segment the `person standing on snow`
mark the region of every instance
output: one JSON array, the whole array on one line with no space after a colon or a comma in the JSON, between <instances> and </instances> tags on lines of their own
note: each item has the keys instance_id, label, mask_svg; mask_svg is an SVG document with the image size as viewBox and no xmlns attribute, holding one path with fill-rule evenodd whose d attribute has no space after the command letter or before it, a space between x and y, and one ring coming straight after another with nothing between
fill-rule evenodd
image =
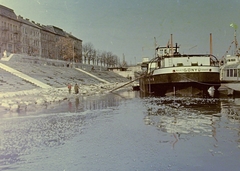
<instances>
[{"instance_id":1,"label":"person standing on snow","mask_svg":"<svg viewBox=\"0 0 240 171\"><path fill-rule=\"evenodd\" d=\"M79 92L79 85L78 87L77 82L74 87L75 93L76 94L80 93Z\"/></svg>"},{"instance_id":2,"label":"person standing on snow","mask_svg":"<svg viewBox=\"0 0 240 171\"><path fill-rule=\"evenodd\" d=\"M69 82L68 85L69 94L71 94L71 90L72 86Z\"/></svg>"}]
</instances>

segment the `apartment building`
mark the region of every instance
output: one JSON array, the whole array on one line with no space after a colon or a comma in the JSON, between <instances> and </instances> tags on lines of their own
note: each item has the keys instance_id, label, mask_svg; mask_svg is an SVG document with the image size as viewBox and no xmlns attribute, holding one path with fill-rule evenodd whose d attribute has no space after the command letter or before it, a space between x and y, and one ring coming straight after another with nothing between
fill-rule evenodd
<instances>
[{"instance_id":1,"label":"apartment building","mask_svg":"<svg viewBox=\"0 0 240 171\"><path fill-rule=\"evenodd\" d=\"M12 9L8 8L4 6L0 5L0 51L2 55L5 50L9 53L13 53L26 54L32 56L39 56L44 58L57 59L63 59L60 52L59 46L57 46L57 42L63 37L70 38L73 43L73 47L74 55L73 59L80 62L82 58L82 40L75 37L73 35L66 32L60 28L50 25L46 26L35 22L28 19L24 19L21 15L17 16Z\"/></svg>"},{"instance_id":2,"label":"apartment building","mask_svg":"<svg viewBox=\"0 0 240 171\"><path fill-rule=\"evenodd\" d=\"M80 40L72 35L71 33L66 33L66 37L70 38L73 42L74 56L75 62L79 62L81 63L83 62L82 57L82 40Z\"/></svg>"},{"instance_id":3,"label":"apartment building","mask_svg":"<svg viewBox=\"0 0 240 171\"><path fill-rule=\"evenodd\" d=\"M11 53L18 53L21 51L20 46L20 36L21 38L20 24L18 20L16 15L13 10L1 5L0 6L0 49L1 55L5 50Z\"/></svg>"},{"instance_id":4,"label":"apartment building","mask_svg":"<svg viewBox=\"0 0 240 171\"><path fill-rule=\"evenodd\" d=\"M18 21L20 25L21 37L20 35L21 47L21 52L22 54L26 54L32 56L41 56L41 40L40 27L31 22L29 19L25 19L21 16L18 16Z\"/></svg>"},{"instance_id":5,"label":"apartment building","mask_svg":"<svg viewBox=\"0 0 240 171\"><path fill-rule=\"evenodd\" d=\"M55 32L49 26L41 25L38 23L37 25L41 27L41 39L42 45L41 52L41 56L44 58L59 59L58 54L56 50L55 43L56 45L57 40L57 36Z\"/></svg>"},{"instance_id":6,"label":"apartment building","mask_svg":"<svg viewBox=\"0 0 240 171\"><path fill-rule=\"evenodd\" d=\"M51 50L48 52L53 55L53 56L56 60L56 57L60 58L61 60L62 58L59 47L58 48L58 43L57 43L61 37L66 37L66 35L64 31L60 28L53 26L47 26L49 30L50 30L55 33L55 34L54 38L49 40L49 43L48 43Z\"/></svg>"}]
</instances>

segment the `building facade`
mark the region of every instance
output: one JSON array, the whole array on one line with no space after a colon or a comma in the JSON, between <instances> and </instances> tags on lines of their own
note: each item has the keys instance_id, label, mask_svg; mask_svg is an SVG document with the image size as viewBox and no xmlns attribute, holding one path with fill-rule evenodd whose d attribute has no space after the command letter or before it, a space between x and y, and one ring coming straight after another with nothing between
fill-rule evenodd
<instances>
[{"instance_id":1,"label":"building facade","mask_svg":"<svg viewBox=\"0 0 240 171\"><path fill-rule=\"evenodd\" d=\"M31 56L39 56L44 58L55 59L63 59L60 52L61 50L57 44L60 39L64 37L66 38L70 38L73 43L73 47L74 55L73 59L81 63L82 55L82 40L75 37L73 35L66 32L60 28L53 26L47 26L39 24L29 20L30 19L25 19L21 16L17 16L12 9L8 8L4 6L0 5L0 52L2 55L5 50L9 54L13 53L24 54Z\"/></svg>"},{"instance_id":2,"label":"building facade","mask_svg":"<svg viewBox=\"0 0 240 171\"><path fill-rule=\"evenodd\" d=\"M16 53L21 51L20 46L20 36L21 38L20 24L17 19L17 17L12 9L10 9L1 5L0 6L0 47L0 51L2 54L5 50L11 53Z\"/></svg>"},{"instance_id":3,"label":"building facade","mask_svg":"<svg viewBox=\"0 0 240 171\"><path fill-rule=\"evenodd\" d=\"M21 52L22 54L26 54L30 56L41 56L41 41L40 37L41 37L40 31L40 27L39 27L33 23L28 19L24 19L23 17L19 16L18 15L18 20L20 24L20 28L21 34L20 38L21 44Z\"/></svg>"}]
</instances>

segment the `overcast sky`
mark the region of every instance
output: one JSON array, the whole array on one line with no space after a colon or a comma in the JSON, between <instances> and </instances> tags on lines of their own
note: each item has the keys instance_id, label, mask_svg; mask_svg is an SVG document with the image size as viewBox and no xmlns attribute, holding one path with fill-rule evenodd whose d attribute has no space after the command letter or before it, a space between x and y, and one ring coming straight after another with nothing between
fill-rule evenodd
<instances>
[{"instance_id":1,"label":"overcast sky","mask_svg":"<svg viewBox=\"0 0 240 171\"><path fill-rule=\"evenodd\" d=\"M158 45L165 46L170 38L170 34L173 34L173 42L180 44L180 53L209 53L209 36L211 32L213 36L213 54L220 58L225 54L234 38L234 30L229 24L234 23L240 27L240 0L117 0L24 0L0 0L0 4L8 7L14 10L16 14L24 17L44 25L53 25L59 27L68 32L72 32L73 35L83 40L83 43L90 42L94 45L95 49L110 51L118 56L122 60L124 55L129 64L142 61L142 57L148 57L152 58L154 54L154 36ZM239 34L239 28L236 33Z\"/></svg>"}]
</instances>

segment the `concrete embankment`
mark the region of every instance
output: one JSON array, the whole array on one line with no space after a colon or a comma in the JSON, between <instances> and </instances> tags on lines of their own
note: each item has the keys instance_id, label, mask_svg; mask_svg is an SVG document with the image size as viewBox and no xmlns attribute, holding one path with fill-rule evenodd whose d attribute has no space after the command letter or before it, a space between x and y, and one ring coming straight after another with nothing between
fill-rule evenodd
<instances>
[{"instance_id":1,"label":"concrete embankment","mask_svg":"<svg viewBox=\"0 0 240 171\"><path fill-rule=\"evenodd\" d=\"M65 100L69 100L80 96L101 95L104 94L109 93L109 91L118 86L124 84L122 83L112 83L110 84L106 84L86 85L80 86L80 89L79 94L74 94L73 89L71 94L68 93L68 89L66 87L62 88L52 88L46 89L40 88L36 89L19 91L15 92L9 92L1 93L0 96L0 113L7 114L17 114L23 111L24 112L35 112L41 110L41 109L51 105L53 106L58 103Z\"/></svg>"},{"instance_id":2,"label":"concrete embankment","mask_svg":"<svg viewBox=\"0 0 240 171\"><path fill-rule=\"evenodd\" d=\"M43 64L14 61L9 61L0 61L0 70L3 74L0 78L0 82L1 86L0 91L0 113L7 114L13 113L17 114L21 110L33 111L39 110L47 105L51 104L79 96L83 96L96 95L107 93L111 90L115 88L124 84L130 80L112 72L104 70L96 70L92 71L87 69L83 67L76 68L62 67ZM69 83L74 84L78 84L80 88L79 94L73 94L73 89L71 94L68 93L67 84Z\"/></svg>"}]
</instances>

